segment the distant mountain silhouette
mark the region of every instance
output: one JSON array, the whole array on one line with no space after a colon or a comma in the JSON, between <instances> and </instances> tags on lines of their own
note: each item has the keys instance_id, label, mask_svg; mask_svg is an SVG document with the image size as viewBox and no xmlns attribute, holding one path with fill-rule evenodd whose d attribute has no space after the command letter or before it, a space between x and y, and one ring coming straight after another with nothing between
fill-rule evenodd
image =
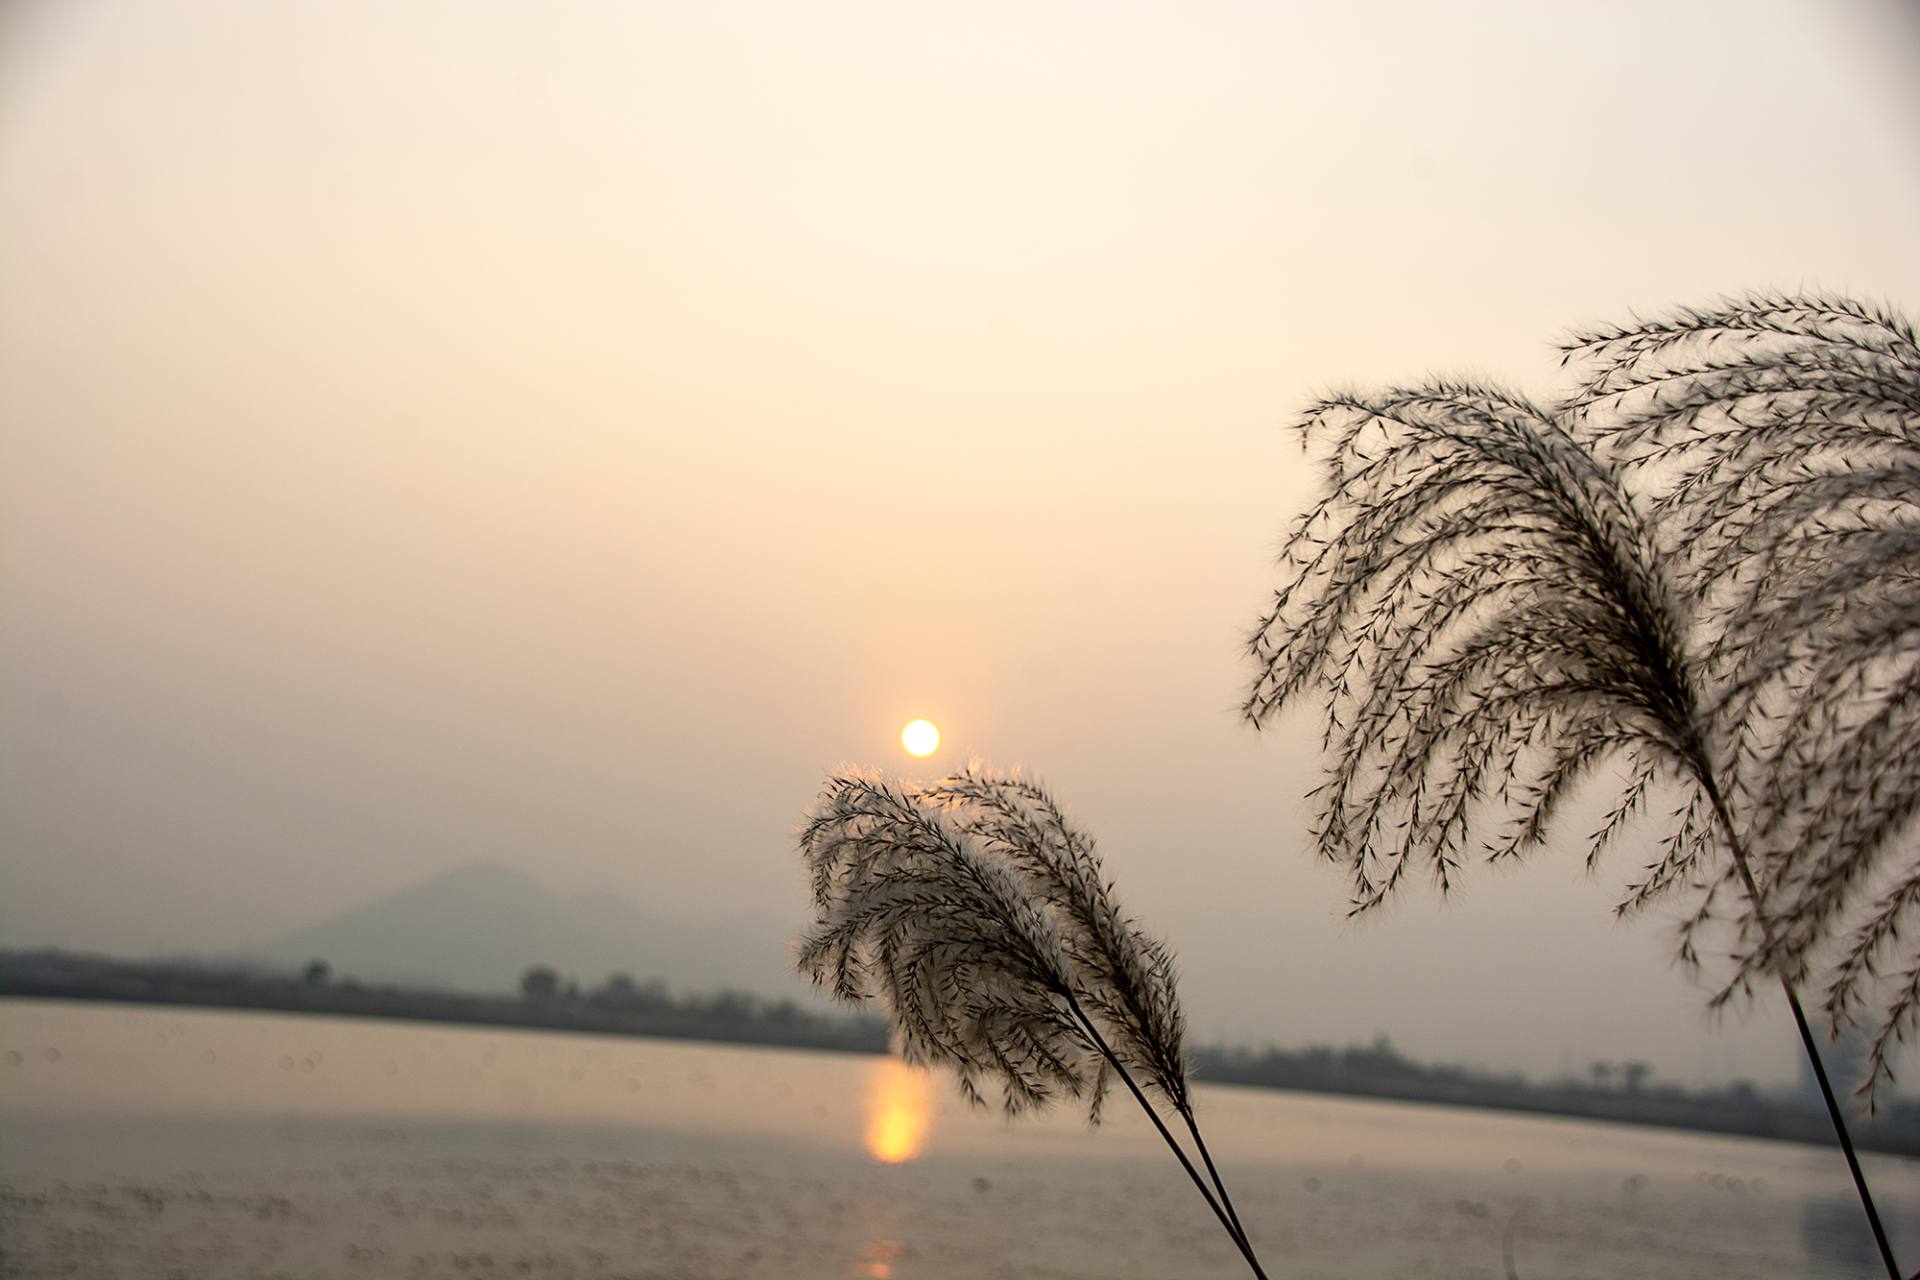
<instances>
[{"instance_id":1,"label":"distant mountain silhouette","mask_svg":"<svg viewBox=\"0 0 1920 1280\"><path fill-rule=\"evenodd\" d=\"M248 958L290 969L318 957L329 962L338 976L369 982L401 982L479 992L515 991L526 967L543 963L590 989L618 970L641 980L660 979L682 994L726 988L806 1002L804 985L790 974L787 944L793 925L766 915L695 921L653 915L629 898L610 892L557 894L517 868L482 863L459 866L250 950Z\"/></svg>"}]
</instances>

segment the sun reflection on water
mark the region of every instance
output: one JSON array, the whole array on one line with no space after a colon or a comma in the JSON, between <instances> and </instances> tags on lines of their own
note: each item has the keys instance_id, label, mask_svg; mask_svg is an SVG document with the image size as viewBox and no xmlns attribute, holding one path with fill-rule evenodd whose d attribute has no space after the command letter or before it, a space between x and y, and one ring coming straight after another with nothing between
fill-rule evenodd
<instances>
[{"instance_id":1,"label":"sun reflection on water","mask_svg":"<svg viewBox=\"0 0 1920 1280\"><path fill-rule=\"evenodd\" d=\"M877 1061L868 1081L866 1147L875 1158L886 1163L899 1163L917 1157L925 1147L933 1114L933 1089L926 1073L888 1056Z\"/></svg>"},{"instance_id":2,"label":"sun reflection on water","mask_svg":"<svg viewBox=\"0 0 1920 1280\"><path fill-rule=\"evenodd\" d=\"M904 1250L898 1243L891 1240L876 1239L868 1242L863 1250L863 1258L852 1265L851 1274L864 1280L890 1280L894 1273L893 1263L900 1258Z\"/></svg>"}]
</instances>

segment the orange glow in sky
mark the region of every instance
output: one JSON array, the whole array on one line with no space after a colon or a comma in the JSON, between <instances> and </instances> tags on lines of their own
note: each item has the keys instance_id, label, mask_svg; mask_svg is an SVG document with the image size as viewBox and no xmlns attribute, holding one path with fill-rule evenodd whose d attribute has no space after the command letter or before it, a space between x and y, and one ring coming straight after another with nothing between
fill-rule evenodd
<instances>
[{"instance_id":1,"label":"orange glow in sky","mask_svg":"<svg viewBox=\"0 0 1920 1280\"><path fill-rule=\"evenodd\" d=\"M1559 859L1351 927L1340 877L1302 849L1304 795L1324 780L1313 717L1255 736L1236 713L1254 671L1236 639L1273 601L1272 555L1326 478L1287 425L1325 392L1469 370L1535 396L1573 390L1555 342L1569 332L1749 289L1837 288L1920 312L1920 99L1908 5L1764 0L1610 6L1604 23L1574 5L1294 4L939 4L617 0L411 4L0 2L0 851L0 933L8 947L328 957L366 972L507 973L449 924L314 952L306 931L481 857L538 880L514 892L623 896L675 922L729 921L639 973L679 989L774 987L797 879L768 871L820 774L841 759L934 778L970 757L1034 769L1111 844L1122 899L1179 949L1195 1037L1337 1043L1386 1029L1418 1056L1554 1077L1568 1062L1645 1060L1671 1082L1796 1082L1795 1036L1775 999L1710 1027L1654 919L1623 927L1611 911L1632 859L1587 878ZM594 976L638 960L559 923L544 956ZM1555 204L1509 198L1516 175Z\"/></svg>"},{"instance_id":2,"label":"orange glow in sky","mask_svg":"<svg viewBox=\"0 0 1920 1280\"><path fill-rule=\"evenodd\" d=\"M869 1080L867 1125L865 1143L870 1154L884 1163L898 1163L915 1158L924 1150L931 1126L933 1103L931 1082L925 1072L889 1057L878 1062Z\"/></svg>"}]
</instances>

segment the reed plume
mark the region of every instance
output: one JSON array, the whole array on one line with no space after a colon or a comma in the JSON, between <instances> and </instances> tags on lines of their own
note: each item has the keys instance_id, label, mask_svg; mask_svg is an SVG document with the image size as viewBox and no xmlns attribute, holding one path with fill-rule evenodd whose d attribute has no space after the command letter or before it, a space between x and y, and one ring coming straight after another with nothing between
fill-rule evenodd
<instances>
[{"instance_id":1,"label":"reed plume","mask_svg":"<svg viewBox=\"0 0 1920 1280\"><path fill-rule=\"evenodd\" d=\"M832 778L802 824L798 844L811 878L816 920L799 944L796 967L816 984L849 1003L877 999L888 1012L906 1061L951 1070L968 1102L984 1106L991 1086L1010 1117L1066 1099L1082 1101L1096 1125L1112 1081L1121 1082L1152 1121L1257 1277L1264 1275L1199 1131L1186 1076L1184 1027L1171 952L1119 909L1090 836L1069 822L1049 791L1029 778L972 767L931 784L915 784L852 771ZM1155 1098L1181 1117L1208 1172L1204 1179L1160 1115Z\"/></svg>"},{"instance_id":2,"label":"reed plume","mask_svg":"<svg viewBox=\"0 0 1920 1280\"><path fill-rule=\"evenodd\" d=\"M1905 833L1914 804L1911 706L1920 671L1903 661L1920 637L1920 594L1909 590L1920 555L1900 565L1886 542L1920 533L1903 446L1863 437L1902 434L1893 421L1913 403L1911 330L1861 309L1755 305L1581 339L1577 349L1601 367L1569 402L1548 408L1492 387L1450 382L1323 400L1300 423L1308 438L1327 437L1328 491L1297 523L1282 557L1282 584L1249 643L1257 671L1244 711L1256 727L1303 698L1322 701L1331 765L1315 833L1321 854L1350 868L1355 912L1383 902L1413 866L1425 866L1445 890L1473 851L1499 861L1541 847L1567 798L1604 764L1625 771L1615 802L1589 840L1589 866L1661 795L1677 789L1680 806L1619 908L1630 913L1667 894L1692 893L1678 952L1693 964L1707 923L1730 918L1738 941L1735 972L1715 1002L1749 990L1758 974L1779 977L1890 1277L1900 1276L1794 985L1872 859ZM1836 1016L1920 899L1920 874L1897 878L1848 947L1828 996ZM1807 463L1785 448L1796 429L1826 437L1825 462ZM1704 353L1681 335L1740 330L1728 354ZM1903 974L1891 1014L1912 1021L1920 970ZM1667 486L1651 506L1628 483L1650 475ZM1855 484L1865 494L1843 517L1830 504ZM1808 347L1845 345L1823 372ZM1782 345L1791 349L1764 372L1745 367ZM1825 544L1844 541L1858 550L1834 561ZM1711 439L1716 415L1728 425L1724 446Z\"/></svg>"},{"instance_id":3,"label":"reed plume","mask_svg":"<svg viewBox=\"0 0 1920 1280\"><path fill-rule=\"evenodd\" d=\"M1830 1029L1860 1023L1871 1035L1866 1094L1892 1076L1891 1056L1920 1018L1920 868L1913 822L1920 803L1920 349L1912 323L1890 311L1839 297L1757 296L1576 336L1565 348L1587 375L1568 409L1573 422L1644 489L1682 588L1701 603L1704 661L1718 690L1717 717L1734 731L1731 775L1759 905L1735 956L1740 984L1766 973L1818 984Z\"/></svg>"},{"instance_id":4,"label":"reed plume","mask_svg":"<svg viewBox=\"0 0 1920 1280\"><path fill-rule=\"evenodd\" d=\"M1243 712L1258 727L1300 700L1320 700L1331 773L1322 787L1315 835L1320 854L1349 868L1354 912L1378 906L1418 866L1447 889L1469 857L1515 858L1541 845L1564 802L1604 762L1627 770L1621 798L1590 842L1590 862L1628 826L1662 781L1687 787L1683 816L1628 901L1647 901L1697 875L1712 849L1717 783L1686 645L1687 613L1656 565L1655 548L1617 476L1570 436L1553 413L1498 388L1441 381L1373 395L1338 395L1309 408L1299 427L1311 443L1326 436L1328 491L1297 523L1281 557L1282 583L1249 643L1258 670Z\"/></svg>"}]
</instances>

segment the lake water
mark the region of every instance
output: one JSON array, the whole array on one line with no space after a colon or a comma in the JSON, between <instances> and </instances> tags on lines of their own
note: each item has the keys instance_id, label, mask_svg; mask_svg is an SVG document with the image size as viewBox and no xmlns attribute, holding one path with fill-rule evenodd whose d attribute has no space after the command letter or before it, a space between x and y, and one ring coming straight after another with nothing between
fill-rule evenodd
<instances>
[{"instance_id":1,"label":"lake water","mask_svg":"<svg viewBox=\"0 0 1920 1280\"><path fill-rule=\"evenodd\" d=\"M1148 1124L1115 1099L1100 1130L1066 1114L1015 1123L968 1111L948 1091L887 1059L594 1036L143 1007L0 1001L0 1275L11 1277L821 1277L905 1280L915 1277L1231 1277L1245 1268ZM1848 1277L1880 1275L1838 1153L1793 1145L1477 1111L1201 1086L1202 1125L1273 1280L1283 1277ZM1868 1170L1908 1268L1920 1266L1920 1162L1870 1156Z\"/></svg>"}]
</instances>

